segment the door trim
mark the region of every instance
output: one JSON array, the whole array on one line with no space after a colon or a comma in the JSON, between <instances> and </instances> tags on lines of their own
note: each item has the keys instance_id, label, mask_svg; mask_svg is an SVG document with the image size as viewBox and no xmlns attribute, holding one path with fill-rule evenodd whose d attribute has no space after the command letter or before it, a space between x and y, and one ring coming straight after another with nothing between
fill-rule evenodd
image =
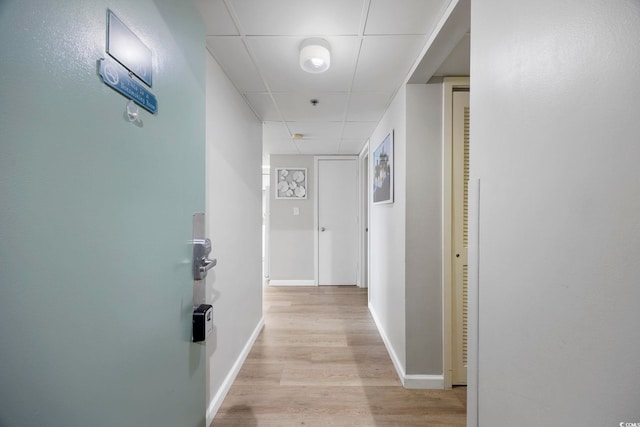
<instances>
[{"instance_id":1,"label":"door trim","mask_svg":"<svg viewBox=\"0 0 640 427\"><path fill-rule=\"evenodd\" d=\"M348 156L314 156L314 181L315 179L314 188L314 275L315 285L319 287L319 207L319 162L322 160L356 160L356 182L359 182L360 172L360 167L358 157L357 155L350 155ZM360 186L357 186L357 197L360 197ZM358 258L358 264L357 271L360 267L360 262Z\"/></svg>"},{"instance_id":2,"label":"door trim","mask_svg":"<svg viewBox=\"0 0 640 427\"><path fill-rule=\"evenodd\" d=\"M453 93L455 89L469 89L469 77L445 77L443 83L443 115L444 119L443 132L443 254L443 354L444 388L452 389L453 327L453 313L452 305L454 301L453 295L452 270L454 266L453 261L453 224L452 220L453 210L453 185L452 181L453 169L453 134L452 129L453 113Z\"/></svg>"},{"instance_id":3,"label":"door trim","mask_svg":"<svg viewBox=\"0 0 640 427\"><path fill-rule=\"evenodd\" d=\"M367 140L359 155L358 180L359 185L358 192L359 205L358 214L359 257L358 280L358 286L362 288L368 288L369 282L369 273L368 268L369 264L368 260L369 254L369 242L368 238L369 234L362 225L367 224L368 228L369 221L368 214L370 210L368 205L369 203L369 178L368 173L365 177L364 170L371 170L365 167L369 161L369 140ZM364 279L366 276L366 284Z\"/></svg>"}]
</instances>

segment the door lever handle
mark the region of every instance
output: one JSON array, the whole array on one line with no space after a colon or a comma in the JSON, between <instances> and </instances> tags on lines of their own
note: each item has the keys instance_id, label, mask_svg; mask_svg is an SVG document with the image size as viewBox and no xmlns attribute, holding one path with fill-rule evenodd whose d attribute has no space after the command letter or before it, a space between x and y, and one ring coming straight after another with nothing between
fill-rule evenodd
<instances>
[{"instance_id":1,"label":"door lever handle","mask_svg":"<svg viewBox=\"0 0 640 427\"><path fill-rule=\"evenodd\" d=\"M206 237L205 239L194 239L193 244L193 272L194 280L203 280L206 276L208 270L216 266L218 260L207 258L211 250L211 241Z\"/></svg>"},{"instance_id":2,"label":"door lever handle","mask_svg":"<svg viewBox=\"0 0 640 427\"><path fill-rule=\"evenodd\" d=\"M321 227L320 230L322 232L324 232L326 230L325 227Z\"/></svg>"},{"instance_id":3,"label":"door lever handle","mask_svg":"<svg viewBox=\"0 0 640 427\"><path fill-rule=\"evenodd\" d=\"M216 266L217 264L217 259L209 259L205 257L201 259L200 272L203 273Z\"/></svg>"}]
</instances>

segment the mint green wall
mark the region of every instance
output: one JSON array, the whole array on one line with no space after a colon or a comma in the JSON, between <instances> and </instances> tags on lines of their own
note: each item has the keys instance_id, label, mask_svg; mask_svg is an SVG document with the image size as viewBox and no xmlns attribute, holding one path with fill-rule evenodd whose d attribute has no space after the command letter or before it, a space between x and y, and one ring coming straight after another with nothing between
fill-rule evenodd
<instances>
[{"instance_id":1,"label":"mint green wall","mask_svg":"<svg viewBox=\"0 0 640 427\"><path fill-rule=\"evenodd\" d=\"M190 2L156 0L124 1L80 0L56 2L0 1L0 296L0 426L188 426L205 425L205 346L190 343L192 296L190 261L191 213L205 209L204 176L205 61L204 28ZM104 55L106 8L111 8L154 52L154 92L160 104L157 118L143 112L140 127L124 120L126 99L103 84L97 74L96 61Z\"/></svg>"}]
</instances>

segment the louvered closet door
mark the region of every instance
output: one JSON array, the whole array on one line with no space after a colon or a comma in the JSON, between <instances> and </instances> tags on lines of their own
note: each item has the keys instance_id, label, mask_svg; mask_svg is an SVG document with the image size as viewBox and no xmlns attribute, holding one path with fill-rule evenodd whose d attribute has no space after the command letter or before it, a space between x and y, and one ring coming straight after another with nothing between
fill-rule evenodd
<instances>
[{"instance_id":1,"label":"louvered closet door","mask_svg":"<svg viewBox=\"0 0 640 427\"><path fill-rule=\"evenodd\" d=\"M469 171L469 91L453 93L453 236L453 254L454 270L453 274L454 322L453 363L452 384L457 385L467 384L467 351L468 287L468 263L467 259L468 237L468 193Z\"/></svg>"}]
</instances>

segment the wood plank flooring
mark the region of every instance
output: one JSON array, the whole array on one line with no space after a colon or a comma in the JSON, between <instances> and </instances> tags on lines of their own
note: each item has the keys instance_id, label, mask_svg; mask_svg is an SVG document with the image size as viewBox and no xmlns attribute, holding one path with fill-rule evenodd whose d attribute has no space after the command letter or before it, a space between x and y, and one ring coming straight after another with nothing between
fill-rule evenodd
<instances>
[{"instance_id":1,"label":"wood plank flooring","mask_svg":"<svg viewBox=\"0 0 640 427\"><path fill-rule=\"evenodd\" d=\"M265 326L214 420L213 426L466 426L466 387L449 390L407 390L403 388L367 308L367 290L350 287L266 287L264 296Z\"/></svg>"}]
</instances>

